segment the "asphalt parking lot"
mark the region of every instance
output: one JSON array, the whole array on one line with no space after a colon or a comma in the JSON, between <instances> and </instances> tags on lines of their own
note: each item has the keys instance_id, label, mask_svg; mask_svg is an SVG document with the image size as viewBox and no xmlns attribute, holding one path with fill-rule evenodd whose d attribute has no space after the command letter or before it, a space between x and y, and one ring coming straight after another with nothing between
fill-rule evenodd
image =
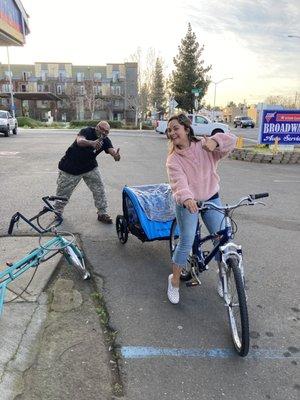
<instances>
[{"instance_id":1,"label":"asphalt parking lot","mask_svg":"<svg viewBox=\"0 0 300 400\"><path fill-rule=\"evenodd\" d=\"M143 243L131 234L126 245L119 244L114 226L103 226L98 223L90 192L83 183L75 191L65 213L64 229L72 231L80 236L92 273L103 280L103 293L110 318L110 325L118 332L116 345L121 355L120 370L126 400L183 399L252 399L297 400L299 395L299 331L300 309L296 294L299 286L298 260L300 255L297 242L300 226L299 194L300 190L299 165L264 165L226 159L220 166L223 200L229 203L249 193L269 191L270 195L265 207L245 208L234 215L239 228L235 240L243 245L246 268L247 291L249 302L251 345L249 356L241 360L233 351L225 312L216 292L216 274L214 265L206 274L200 287L182 289L182 303L177 307L172 306L166 299L166 282L170 269L168 243L164 241ZM77 132L21 130L18 136L0 137L0 167L2 194L0 232L5 237L9 217L18 210L30 215L39 209L42 196L55 193L58 161ZM123 214L121 192L125 184L130 185L166 182L165 160L167 152L167 141L165 137L151 132L129 132L113 131L110 136L115 147L120 147L121 161L116 164L111 157L100 156L100 163L108 194L111 215ZM246 129L244 133L255 134L254 130Z\"/></svg>"}]
</instances>

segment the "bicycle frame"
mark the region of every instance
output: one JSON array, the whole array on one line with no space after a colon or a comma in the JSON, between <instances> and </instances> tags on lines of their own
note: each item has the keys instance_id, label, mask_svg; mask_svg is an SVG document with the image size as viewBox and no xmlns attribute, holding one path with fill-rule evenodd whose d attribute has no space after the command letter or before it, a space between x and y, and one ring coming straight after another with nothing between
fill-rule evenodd
<instances>
[{"instance_id":1,"label":"bicycle frame","mask_svg":"<svg viewBox=\"0 0 300 400\"><path fill-rule=\"evenodd\" d=\"M44 244L43 243L43 247L39 247L34 250L20 260L8 266L4 271L0 272L0 315L1 315L3 307L6 289L9 284L30 268L35 268L39 266L39 264L48 260L60 252L60 250L55 251L51 250L55 247L59 247L63 248L70 244L64 237L58 235ZM50 252L52 253L49 257L45 258Z\"/></svg>"},{"instance_id":2,"label":"bicycle frame","mask_svg":"<svg viewBox=\"0 0 300 400\"><path fill-rule=\"evenodd\" d=\"M201 237L201 225L198 219L196 232L194 241L192 249L193 254L197 256L198 260L201 264L199 265L201 271L205 270L210 261L214 258L222 246L223 247L231 238L232 234L232 230L229 218L225 211L225 228L218 231L216 233L210 234L202 238ZM208 254L203 253L201 248L202 244L206 242L214 239L218 239L219 241Z\"/></svg>"}]
</instances>

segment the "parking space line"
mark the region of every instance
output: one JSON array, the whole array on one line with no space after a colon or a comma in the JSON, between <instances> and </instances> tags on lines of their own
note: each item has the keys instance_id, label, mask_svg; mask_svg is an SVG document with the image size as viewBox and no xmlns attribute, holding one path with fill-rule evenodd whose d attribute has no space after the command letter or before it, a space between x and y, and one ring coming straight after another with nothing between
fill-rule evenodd
<instances>
[{"instance_id":1,"label":"parking space line","mask_svg":"<svg viewBox=\"0 0 300 400\"><path fill-rule=\"evenodd\" d=\"M151 358L174 357L184 357L207 358L218 358L222 359L227 358L233 358L238 357L237 353L232 349L222 349L218 348L212 349L203 349L199 348L185 349L148 347L138 346L121 346L121 355L126 359ZM253 359L257 358L268 359L287 360L291 361L300 358L300 354L293 354L289 353L285 355L282 350L268 349L251 349L247 357Z\"/></svg>"},{"instance_id":2,"label":"parking space line","mask_svg":"<svg viewBox=\"0 0 300 400\"><path fill-rule=\"evenodd\" d=\"M272 182L277 183L300 183L300 180L275 180Z\"/></svg>"}]
</instances>

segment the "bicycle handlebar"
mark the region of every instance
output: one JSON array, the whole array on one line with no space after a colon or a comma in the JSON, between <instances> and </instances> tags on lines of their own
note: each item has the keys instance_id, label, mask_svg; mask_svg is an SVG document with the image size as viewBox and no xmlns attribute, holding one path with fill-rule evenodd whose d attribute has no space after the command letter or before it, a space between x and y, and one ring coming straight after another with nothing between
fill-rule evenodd
<instances>
[{"instance_id":1,"label":"bicycle handlebar","mask_svg":"<svg viewBox=\"0 0 300 400\"><path fill-rule=\"evenodd\" d=\"M11 235L13 230L13 228L16 222L18 222L19 218L20 218L19 213L17 213L13 215L10 221L9 229L8 230L8 234Z\"/></svg>"},{"instance_id":2,"label":"bicycle handlebar","mask_svg":"<svg viewBox=\"0 0 300 400\"><path fill-rule=\"evenodd\" d=\"M42 197L42 199L47 206L43 206L45 207L37 214L29 219L28 219L23 215L19 212L15 213L11 218L8 230L8 234L11 235L15 224L16 223L18 222L20 218L22 219L35 230L39 233L44 233L49 231L49 229L46 229L40 226L39 222L39 218L43 215L48 212L52 212L56 214L57 218L57 222L55 225L55 227L60 225L63 221L61 217L55 210L53 206L50 202L57 200L64 201L65 201L69 200L65 197L57 196L44 196L46 197ZM31 222L35 220L37 220L37 225L40 227L38 227Z\"/></svg>"},{"instance_id":3,"label":"bicycle handlebar","mask_svg":"<svg viewBox=\"0 0 300 400\"><path fill-rule=\"evenodd\" d=\"M268 197L269 193L265 192L264 193L252 194L247 195L249 196L243 197L236 203L237 204L222 206L218 206L215 204L209 201L199 202L197 202L198 208L199 206L199 211L205 211L203 210L213 209L221 211L223 211L227 210L227 211L235 209L241 206L252 205L254 205L258 203L261 204L265 204L261 202L254 202L253 200L261 198ZM247 201L249 203L247 204L242 204Z\"/></svg>"},{"instance_id":4,"label":"bicycle handlebar","mask_svg":"<svg viewBox=\"0 0 300 400\"><path fill-rule=\"evenodd\" d=\"M264 192L264 193L255 194L251 194L248 196L252 199L257 199L267 197L269 196L269 193L268 192Z\"/></svg>"}]
</instances>

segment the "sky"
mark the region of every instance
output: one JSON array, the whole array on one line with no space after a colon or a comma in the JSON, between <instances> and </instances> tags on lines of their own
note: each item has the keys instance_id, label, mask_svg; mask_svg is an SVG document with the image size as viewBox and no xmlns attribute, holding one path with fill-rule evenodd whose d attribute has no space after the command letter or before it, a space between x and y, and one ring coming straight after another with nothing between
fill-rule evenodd
<instances>
[{"instance_id":1,"label":"sky","mask_svg":"<svg viewBox=\"0 0 300 400\"><path fill-rule=\"evenodd\" d=\"M28 15L30 32L23 47L9 47L10 64L32 64L36 62L69 62L75 65L104 65L108 63L121 63L132 60L132 56L140 48L142 56L142 69L147 66L146 58L150 50L163 59L165 76L169 75L174 67L173 59L178 53L178 49L190 23L200 45L204 45L202 56L205 65L213 65L210 74L212 82L225 81L215 84L211 83L204 99L208 104L214 105L214 93L216 88L216 105L224 106L231 101L252 104L263 101L269 96L281 95L300 99L300 0L229 0L225 2L221 0L116 0L112 1L88 0L75 2L66 0L21 0ZM0 62L7 63L6 48L0 48Z\"/></svg>"}]
</instances>

